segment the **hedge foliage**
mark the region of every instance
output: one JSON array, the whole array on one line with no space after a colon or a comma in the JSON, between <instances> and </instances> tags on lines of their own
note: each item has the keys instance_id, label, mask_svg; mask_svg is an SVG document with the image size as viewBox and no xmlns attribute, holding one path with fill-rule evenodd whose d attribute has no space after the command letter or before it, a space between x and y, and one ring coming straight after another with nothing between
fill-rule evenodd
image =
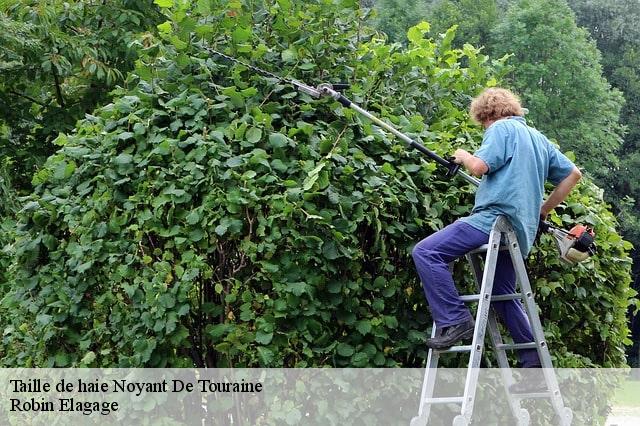
<instances>
[{"instance_id":1,"label":"hedge foliage","mask_svg":"<svg viewBox=\"0 0 640 426\"><path fill-rule=\"evenodd\" d=\"M162 38L149 48L112 102L78 122L75 132L58 136L59 150L33 178L35 191L22 202L16 239L3 250L11 256L0 312L3 343L0 356L4 366L298 366L421 366L426 355L424 343L431 322L410 255L415 242L470 211L474 191L460 179L447 180L442 172L381 130L331 99L315 99L207 51L207 45L281 75L310 83L350 82L349 97L443 156L458 147L477 148L482 131L471 123L466 111L470 98L486 86L498 84L505 60L492 61L473 46L451 49L455 29L430 38L426 22L409 30L407 48L389 44L361 24L361 13L351 1L294 3L280 0L251 8L239 2L199 2L188 14L185 2L165 11L171 19L159 26ZM550 240L545 239L533 253L529 263L551 349L558 366L623 365L627 330L625 311L630 302L628 244L615 232L616 221L596 188L587 179L551 219L565 228L576 222L591 223L598 234L599 255L575 268L561 265ZM461 263L455 274L462 286L470 286L471 276Z\"/></svg>"}]
</instances>

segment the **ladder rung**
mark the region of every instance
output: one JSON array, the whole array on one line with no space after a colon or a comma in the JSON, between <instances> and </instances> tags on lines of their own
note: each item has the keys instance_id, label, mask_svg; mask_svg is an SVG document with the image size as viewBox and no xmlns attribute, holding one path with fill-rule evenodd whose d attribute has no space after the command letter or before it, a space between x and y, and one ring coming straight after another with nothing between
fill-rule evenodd
<instances>
[{"instance_id":1,"label":"ladder rung","mask_svg":"<svg viewBox=\"0 0 640 426\"><path fill-rule=\"evenodd\" d=\"M512 294L492 295L490 298L491 302L507 301L509 300L520 299L523 297L521 293L514 293ZM472 295L464 295L459 298L464 302L475 302L480 300L481 294L474 294Z\"/></svg>"},{"instance_id":2,"label":"ladder rung","mask_svg":"<svg viewBox=\"0 0 640 426\"><path fill-rule=\"evenodd\" d=\"M445 353L464 352L470 352L472 349L472 345L462 345L458 346L453 346L447 349L443 350L435 350L441 354Z\"/></svg>"},{"instance_id":3,"label":"ladder rung","mask_svg":"<svg viewBox=\"0 0 640 426\"><path fill-rule=\"evenodd\" d=\"M514 350L523 349L536 348L537 346L536 342L527 342L529 343L507 344L500 344L496 345L496 348L500 350Z\"/></svg>"},{"instance_id":4,"label":"ladder rung","mask_svg":"<svg viewBox=\"0 0 640 426\"><path fill-rule=\"evenodd\" d=\"M552 397L552 393L547 391L548 392L527 393L520 394L514 393L516 394L511 393L514 398L522 399L529 398L547 398Z\"/></svg>"},{"instance_id":5,"label":"ladder rung","mask_svg":"<svg viewBox=\"0 0 640 426\"><path fill-rule=\"evenodd\" d=\"M426 398L425 401L426 404L437 404L456 403L462 403L464 399L464 397L438 397L436 398Z\"/></svg>"},{"instance_id":6,"label":"ladder rung","mask_svg":"<svg viewBox=\"0 0 640 426\"><path fill-rule=\"evenodd\" d=\"M488 244L485 244L467 253L470 254L483 253L487 251L488 247L489 247ZM500 251L506 250L509 248L505 245L501 245L500 247Z\"/></svg>"}]
</instances>

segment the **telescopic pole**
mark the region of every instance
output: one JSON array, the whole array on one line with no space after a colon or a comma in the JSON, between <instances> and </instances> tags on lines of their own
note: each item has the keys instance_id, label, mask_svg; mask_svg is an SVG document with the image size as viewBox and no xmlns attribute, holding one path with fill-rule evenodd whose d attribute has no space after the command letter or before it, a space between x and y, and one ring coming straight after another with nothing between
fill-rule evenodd
<instances>
[{"instance_id":1,"label":"telescopic pole","mask_svg":"<svg viewBox=\"0 0 640 426\"><path fill-rule=\"evenodd\" d=\"M447 169L446 176L451 177L458 174L469 183L478 186L480 182L478 179L469 175L460 169L460 165L454 162L439 156L422 145L370 113L351 101L335 89L347 88L349 85L341 84L334 85L327 83L321 84L316 88L294 79L289 79L282 77L260 68L241 61L234 57L222 53L207 47L203 47L207 50L226 59L240 64L259 74L293 85L296 89L313 97L318 98L325 96L329 96L339 101L343 106L348 107L371 120L378 125L407 143L411 147L416 149L429 158Z\"/></svg>"},{"instance_id":2,"label":"telescopic pole","mask_svg":"<svg viewBox=\"0 0 640 426\"><path fill-rule=\"evenodd\" d=\"M329 96L335 99L344 106L352 109L370 120L407 143L411 147L416 149L434 161L447 169L447 175L450 176L457 174L471 184L478 186L480 182L477 178L469 175L460 169L460 165L439 156L422 145L370 113L351 101L339 92L333 89L332 85L328 84L320 84L317 89L320 94L324 96Z\"/></svg>"}]
</instances>

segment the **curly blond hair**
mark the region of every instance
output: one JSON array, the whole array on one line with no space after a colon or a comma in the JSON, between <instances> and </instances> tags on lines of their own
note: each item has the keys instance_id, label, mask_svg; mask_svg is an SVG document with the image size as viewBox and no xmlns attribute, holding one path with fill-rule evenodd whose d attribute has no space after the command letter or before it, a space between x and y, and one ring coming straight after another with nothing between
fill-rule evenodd
<instances>
[{"instance_id":1,"label":"curly blond hair","mask_svg":"<svg viewBox=\"0 0 640 426\"><path fill-rule=\"evenodd\" d=\"M506 89L494 87L486 89L471 102L470 109L470 113L473 120L483 125L486 121L492 121L511 116L523 116L524 112L519 99L514 93Z\"/></svg>"}]
</instances>

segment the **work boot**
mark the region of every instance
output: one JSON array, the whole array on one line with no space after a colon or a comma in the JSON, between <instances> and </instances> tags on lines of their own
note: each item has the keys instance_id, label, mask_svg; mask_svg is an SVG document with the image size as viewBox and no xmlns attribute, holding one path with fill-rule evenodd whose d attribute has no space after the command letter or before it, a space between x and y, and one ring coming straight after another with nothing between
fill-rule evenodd
<instances>
[{"instance_id":1,"label":"work boot","mask_svg":"<svg viewBox=\"0 0 640 426\"><path fill-rule=\"evenodd\" d=\"M456 343L464 339L468 339L472 337L474 332L475 323L473 318L462 323L445 327L441 335L427 339L426 344L429 348L441 350L446 349L452 346Z\"/></svg>"},{"instance_id":2,"label":"work boot","mask_svg":"<svg viewBox=\"0 0 640 426\"><path fill-rule=\"evenodd\" d=\"M544 376L542 372L534 375L528 372L527 373L524 378L525 379L514 384L509 387L509 391L514 394L546 392L548 390Z\"/></svg>"}]
</instances>

